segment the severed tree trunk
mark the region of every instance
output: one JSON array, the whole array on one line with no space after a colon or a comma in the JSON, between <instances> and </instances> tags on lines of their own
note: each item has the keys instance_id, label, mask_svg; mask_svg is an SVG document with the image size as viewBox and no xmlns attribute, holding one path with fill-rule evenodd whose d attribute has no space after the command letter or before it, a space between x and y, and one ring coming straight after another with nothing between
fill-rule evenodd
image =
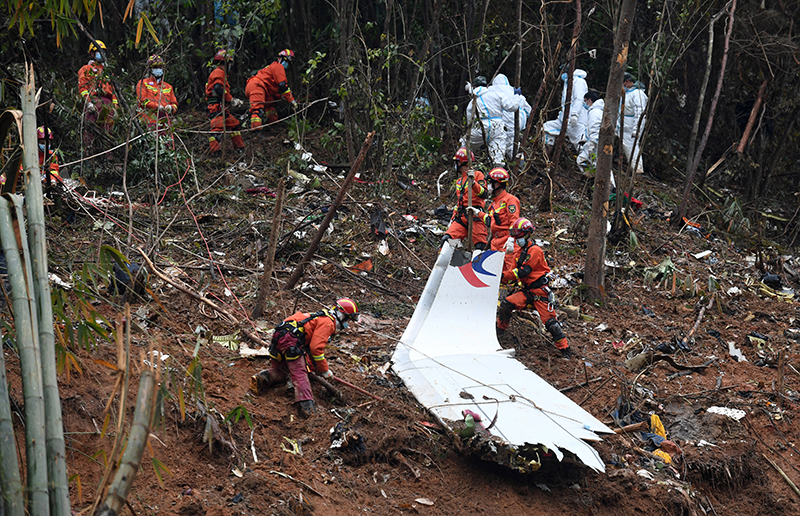
<instances>
[{"instance_id":1,"label":"severed tree trunk","mask_svg":"<svg viewBox=\"0 0 800 516\"><path fill-rule=\"evenodd\" d=\"M515 80L515 87L521 88L522 48L522 0L519 0L517 8L517 35L518 39L517 46L517 58ZM513 171L514 176L518 175L519 167L519 160L518 156L519 146L519 122L520 116L518 107L515 113L514 126L514 139L512 147Z\"/></svg>"},{"instance_id":2,"label":"severed tree trunk","mask_svg":"<svg viewBox=\"0 0 800 516\"><path fill-rule=\"evenodd\" d=\"M345 82L345 89L350 78L349 70L350 62L350 53L349 46L351 30L351 20L355 15L353 12L353 0L342 0L338 1L339 9L340 66L343 74L342 80ZM340 99L343 106L343 111L346 140L349 162L352 163L355 159L354 134L352 116L350 109L348 96L346 96Z\"/></svg>"},{"instance_id":3,"label":"severed tree trunk","mask_svg":"<svg viewBox=\"0 0 800 516\"><path fill-rule=\"evenodd\" d=\"M20 477L19 466L10 403L8 395L8 386L4 358L4 353L0 349L0 485L2 489L0 496L0 515L15 516L24 516L24 493Z\"/></svg>"},{"instance_id":4,"label":"severed tree trunk","mask_svg":"<svg viewBox=\"0 0 800 516\"><path fill-rule=\"evenodd\" d=\"M262 276L256 302L253 309L252 314L252 318L260 318L263 314L266 297L270 290L270 282L273 270L281 219L285 187L284 180L281 180L278 186L269 241L269 246Z\"/></svg>"},{"instance_id":5,"label":"severed tree trunk","mask_svg":"<svg viewBox=\"0 0 800 516\"><path fill-rule=\"evenodd\" d=\"M756 100L753 106L744 131L736 150L737 153L742 154L744 151L749 139L758 114L764 98L766 87L769 82L765 79L759 89Z\"/></svg>"},{"instance_id":6,"label":"severed tree trunk","mask_svg":"<svg viewBox=\"0 0 800 516\"><path fill-rule=\"evenodd\" d=\"M732 0L730 5L728 25L725 37L724 47L719 76L716 88L711 104L706 126L699 145L694 156L689 158L691 161L691 167L687 169L687 173L684 182L682 196L677 215L671 218L672 225L679 225L686 214L689 194L693 183L694 176L697 170L701 156L707 143L713 123L714 116L724 80L731 35L733 30L734 16L737 0Z\"/></svg>"},{"instance_id":7,"label":"severed tree trunk","mask_svg":"<svg viewBox=\"0 0 800 516\"><path fill-rule=\"evenodd\" d=\"M604 295L604 280L607 222L603 212L604 206L609 196L610 174L612 164L615 129L619 111L620 98L622 94L623 75L627 65L630 35L634 19L636 0L623 0L616 30L612 63L607 84L605 104L598 141L596 170L592 204L592 212L587 240L586 268L584 282L589 288L594 299L601 299Z\"/></svg>"},{"instance_id":8,"label":"severed tree trunk","mask_svg":"<svg viewBox=\"0 0 800 516\"><path fill-rule=\"evenodd\" d=\"M563 110L562 126L554 147L551 169L554 174L558 169L559 160L566 136L570 114L572 110L571 101L573 87L576 56L576 49L580 32L581 18L581 0L575 0L576 18L570 47L568 51L568 55L569 65L565 99Z\"/></svg>"}]
</instances>

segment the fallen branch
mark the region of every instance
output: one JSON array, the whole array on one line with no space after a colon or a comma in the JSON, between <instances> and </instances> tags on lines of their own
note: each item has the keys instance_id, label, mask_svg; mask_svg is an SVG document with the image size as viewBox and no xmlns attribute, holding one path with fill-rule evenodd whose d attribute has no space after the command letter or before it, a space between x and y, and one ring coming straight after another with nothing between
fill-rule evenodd
<instances>
[{"instance_id":1,"label":"fallen branch","mask_svg":"<svg viewBox=\"0 0 800 516\"><path fill-rule=\"evenodd\" d=\"M158 270L141 247L137 247L137 251L140 253L149 269L161 279L181 291L206 304L218 312L226 317L231 324L238 325L240 321L228 311L220 307L214 302L198 293L178 280L173 279ZM255 343L268 348L270 344L263 340L252 332L244 328L241 328L242 333Z\"/></svg>"},{"instance_id":2,"label":"fallen branch","mask_svg":"<svg viewBox=\"0 0 800 516\"><path fill-rule=\"evenodd\" d=\"M393 455L398 461L409 469L412 473L416 479L419 479L421 475L418 468L415 468L406 457L402 455L399 451L395 451Z\"/></svg>"},{"instance_id":3,"label":"fallen branch","mask_svg":"<svg viewBox=\"0 0 800 516\"><path fill-rule=\"evenodd\" d=\"M332 378L336 381L355 390L360 393L370 397L378 401L386 401L385 399L373 394L372 394L365 390L355 385L340 378L333 376Z\"/></svg>"},{"instance_id":4,"label":"fallen branch","mask_svg":"<svg viewBox=\"0 0 800 516\"><path fill-rule=\"evenodd\" d=\"M308 484L302 481L298 480L289 475L278 471L272 470L269 473L277 475L290 480L304 487L314 494L322 498L326 498L322 494L317 491Z\"/></svg>"},{"instance_id":5,"label":"fallen branch","mask_svg":"<svg viewBox=\"0 0 800 516\"><path fill-rule=\"evenodd\" d=\"M620 434L633 432L637 431L648 430L649 428L649 421L641 421L643 422L636 423L619 428L614 430L616 434Z\"/></svg>"},{"instance_id":6,"label":"fallen branch","mask_svg":"<svg viewBox=\"0 0 800 516\"><path fill-rule=\"evenodd\" d=\"M223 436L218 423L213 415L209 414L205 406L202 402L197 402L197 408L201 415L205 417L207 422L207 430L210 426L210 435L204 434L204 443L207 438L209 441L209 446L211 449L211 441L216 440L221 444L230 450L240 463L244 462L242 457L238 450L233 443L229 441Z\"/></svg>"},{"instance_id":7,"label":"fallen branch","mask_svg":"<svg viewBox=\"0 0 800 516\"><path fill-rule=\"evenodd\" d=\"M347 403L345 397L342 393L326 380L317 375L313 373L309 373L310 380L319 384L323 387L333 396L339 401L343 403Z\"/></svg>"},{"instance_id":8,"label":"fallen branch","mask_svg":"<svg viewBox=\"0 0 800 516\"><path fill-rule=\"evenodd\" d=\"M777 464L764 454L761 455L775 468L788 484L795 492L800 497L800 490L794 483Z\"/></svg>"},{"instance_id":9,"label":"fallen branch","mask_svg":"<svg viewBox=\"0 0 800 516\"><path fill-rule=\"evenodd\" d=\"M597 377L590 380L571 386L561 389L559 390L563 393L568 392L581 387L587 387L591 383L602 380L604 378L600 377Z\"/></svg>"},{"instance_id":10,"label":"fallen branch","mask_svg":"<svg viewBox=\"0 0 800 516\"><path fill-rule=\"evenodd\" d=\"M699 313L695 323L689 333L682 341L684 345L688 345L688 341L697 330L703 317L706 310L710 308L713 304L716 294L712 294L708 304L702 307ZM675 276L673 273L673 279Z\"/></svg>"}]
</instances>

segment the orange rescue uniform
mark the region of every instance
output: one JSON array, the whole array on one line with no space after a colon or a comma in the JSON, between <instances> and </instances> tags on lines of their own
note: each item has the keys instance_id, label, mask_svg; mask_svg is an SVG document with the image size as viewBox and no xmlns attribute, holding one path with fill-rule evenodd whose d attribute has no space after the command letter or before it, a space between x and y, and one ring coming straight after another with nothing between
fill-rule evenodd
<instances>
[{"instance_id":1,"label":"orange rescue uniform","mask_svg":"<svg viewBox=\"0 0 800 516\"><path fill-rule=\"evenodd\" d=\"M253 75L247 80L245 92L250 104L250 128L255 131L260 130L266 117L265 111L266 103L266 91L263 82L259 79L257 75Z\"/></svg>"},{"instance_id":2,"label":"orange rescue uniform","mask_svg":"<svg viewBox=\"0 0 800 516\"><path fill-rule=\"evenodd\" d=\"M54 181L62 181L59 173L60 169L57 156L53 149L48 149L48 153L50 157L47 164L45 163L44 152L38 151L39 164L42 182L47 182L47 170L45 170L46 166L49 168L49 172ZM4 185L6 182L6 177L3 173L0 177L0 185ZM20 172L19 176L21 179L24 168L22 162L20 162L19 172Z\"/></svg>"},{"instance_id":3,"label":"orange rescue uniform","mask_svg":"<svg viewBox=\"0 0 800 516\"><path fill-rule=\"evenodd\" d=\"M142 119L147 125L149 129L153 129L157 128L162 129L171 125L171 118L164 108L170 105L174 114L177 110L178 103L171 85L163 80L159 81L153 76L140 80L137 84L135 90Z\"/></svg>"},{"instance_id":4,"label":"orange rescue uniform","mask_svg":"<svg viewBox=\"0 0 800 516\"><path fill-rule=\"evenodd\" d=\"M468 226L467 209L469 201L469 180L466 169L456 183L456 187L458 194L458 201L451 218L451 222L446 232L452 239L466 240L468 234ZM485 204L484 198L486 194L486 181L483 172L475 169L472 193L472 206L479 209L483 208ZM482 216L474 216L473 221L473 236L472 241L473 245L486 244L488 234L484 220Z\"/></svg>"},{"instance_id":5,"label":"orange rescue uniform","mask_svg":"<svg viewBox=\"0 0 800 516\"><path fill-rule=\"evenodd\" d=\"M506 243L509 237L509 227L520 217L521 207L519 199L515 196L503 189L492 201L488 209L488 213L485 219L491 230L491 236L490 249L496 251L504 251ZM509 253L505 255L503 271L511 270L514 266L514 253Z\"/></svg>"},{"instance_id":6,"label":"orange rescue uniform","mask_svg":"<svg viewBox=\"0 0 800 516\"><path fill-rule=\"evenodd\" d=\"M538 246L530 242L525 246L514 251L515 267L508 271L504 271L502 277L502 283L514 284L522 288L506 297L499 305L497 324L498 330L504 330L508 327L511 315L514 310L522 310L528 308L535 308L546 328L553 336L555 346L559 349L565 349L569 347L567 339L558 323L556 314L553 307L548 301L549 289L546 285L548 281L546 276L550 271L542 249Z\"/></svg>"},{"instance_id":7,"label":"orange rescue uniform","mask_svg":"<svg viewBox=\"0 0 800 516\"><path fill-rule=\"evenodd\" d=\"M205 91L212 133L221 133L224 128L231 131L231 139L235 148L239 149L245 146L242 138L241 133L238 129L240 125L239 121L228 112L228 105L233 100L226 77L226 71L222 65L215 68L209 76ZM216 134L211 134L209 137L210 148L212 153L221 151L221 146ZM218 84L220 87L216 89L222 92L222 96L218 96L214 89ZM223 113L221 102L224 98L225 109Z\"/></svg>"},{"instance_id":8,"label":"orange rescue uniform","mask_svg":"<svg viewBox=\"0 0 800 516\"><path fill-rule=\"evenodd\" d=\"M266 105L265 110L267 122L273 122L278 120L276 105L282 97L291 105L295 100L289 87L284 67L277 60L258 72L257 76L264 86L265 92L265 99Z\"/></svg>"},{"instance_id":9,"label":"orange rescue uniform","mask_svg":"<svg viewBox=\"0 0 800 516\"><path fill-rule=\"evenodd\" d=\"M90 60L89 63L80 68L78 72L78 85L80 94L85 106L92 102L97 111L93 113L85 111L86 119L102 126L104 130L109 131L113 128L118 100L110 83L105 76L103 64Z\"/></svg>"}]
</instances>

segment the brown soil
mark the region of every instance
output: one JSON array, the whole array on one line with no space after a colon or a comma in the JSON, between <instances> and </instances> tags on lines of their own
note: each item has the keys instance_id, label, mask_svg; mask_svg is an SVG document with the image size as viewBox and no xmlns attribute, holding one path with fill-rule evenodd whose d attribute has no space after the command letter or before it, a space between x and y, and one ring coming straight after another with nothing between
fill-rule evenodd
<instances>
[{"instance_id":1,"label":"brown soil","mask_svg":"<svg viewBox=\"0 0 800 516\"><path fill-rule=\"evenodd\" d=\"M216 342L202 342L199 351L206 402L232 449L219 440L204 444L206 421L191 395L187 372L198 337L193 331L201 325L216 336L235 332L212 309L152 278L156 300L133 302L133 359L137 371L148 345L158 345L170 356L161 375L169 392L129 499L134 514L192 515L277 514L529 514L533 515L800 514L799 497L764 457L769 457L791 478L800 482L800 463L793 447L800 434L794 425L797 373L797 344L784 336L784 330L797 326L797 305L758 295L760 272L744 259L755 251L740 248L720 232L709 240L666 226L662 196L675 193L664 185L642 177L637 194L651 210L634 216L640 249L609 248L608 259L624 265L609 277L607 302L600 307L581 301L577 286L557 291L562 303L576 304L589 320L559 314L577 357L564 362L534 321L515 316L511 327L520 360L559 389L590 381L588 386L571 389L566 395L609 424L621 394L644 414L658 413L671 439L684 451L668 469L633 450L645 446L633 435L611 435L595 446L607 464L607 474L596 474L581 466L546 460L538 473L520 474L457 450L453 438L440 429L391 372L381 372L408 320L434 259L436 237L389 240L390 255L382 256L369 233L369 201L385 210L387 226L399 231L410 228L406 212L426 221L437 204L435 178L423 178L410 190L392 189L388 200L371 184L354 184L351 201L302 281L314 285L304 292L273 292L265 321L270 327L296 308L312 312L345 294L359 300L367 316L359 329L335 336L325 353L337 375L385 399L379 402L342 386L344 404L314 384L319 412L310 419L299 418L287 388L279 387L258 398L248 393L249 377L269 364L263 359L245 360ZM163 270L169 260L184 271L187 283L222 302L252 329L236 299L223 293L227 287L249 311L261 279L256 269L267 246L273 201L246 196L239 190L218 188L191 205L212 251L225 252L214 258L227 267L225 279L209 272L206 248L180 198L164 208L161 224L180 214L168 237L181 246L164 245L157 261ZM70 475L80 475L70 485L73 506L80 511L91 504L114 441L118 398L112 401L107 433L101 435L117 373L97 361L116 363L116 347L100 340L91 350L72 349L83 371L60 378ZM583 179L569 172L554 202L565 210L534 215L538 237L552 242L545 252L558 277L582 271L587 197ZM691 296L669 283L644 284L644 268L655 266L668 256L679 270L677 279L693 281L698 290L708 291L710 273L720 282L720 292L688 343L692 351L673 354L677 363L697 365L713 360L705 372L671 377L678 370L660 361L640 372L627 370L623 362L643 350L688 335L708 297ZM92 230L94 212L67 228L51 222L51 270L63 276L96 250L97 232ZM286 204L284 231L309 210L335 196L336 187L324 177L322 193L291 197ZM277 278L284 283L315 230L310 227L304 240L293 240L278 255ZM341 422L363 439L364 449L331 449L330 431ZM16 355L8 346L5 350L13 406L20 415L23 402ZM525 176L516 188L528 216L542 189ZM375 267L369 273L351 274L337 265L363 262L362 252L371 255ZM706 411L712 405L743 409L748 414L739 422ZM783 408L779 408L777 356L784 349L786 356ZM247 171L274 188L280 171L256 166ZM114 297L95 306L112 322L123 311ZM237 406L245 407L254 425L222 421ZM283 134L267 138L263 148L284 153ZM740 347L749 362L736 362L728 353L728 341ZM754 330L770 338L761 350L745 337ZM718 262L712 266L690 255L710 248ZM153 456L167 468L161 487L153 466ZM286 452L290 439L300 442L302 454ZM136 373L128 391L129 400L135 400L138 384ZM137 223L147 231L148 213L137 213ZM184 413L176 397L179 387L187 397ZM612 344L621 340L632 344L622 353ZM207 166L207 183L220 174ZM16 439L24 450L19 416ZM764 264L787 278L766 256ZM734 285L743 291L735 296L725 293ZM132 418L134 404L129 402L126 423ZM565 208L584 202L581 212Z\"/></svg>"}]
</instances>

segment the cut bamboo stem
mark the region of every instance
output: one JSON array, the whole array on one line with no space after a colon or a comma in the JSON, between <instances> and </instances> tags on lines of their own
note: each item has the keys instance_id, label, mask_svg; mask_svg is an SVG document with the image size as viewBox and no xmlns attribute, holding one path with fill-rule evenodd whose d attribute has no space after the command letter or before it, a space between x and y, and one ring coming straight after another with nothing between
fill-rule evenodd
<instances>
[{"instance_id":1,"label":"cut bamboo stem","mask_svg":"<svg viewBox=\"0 0 800 516\"><path fill-rule=\"evenodd\" d=\"M24 494L20 477L19 466L10 403L8 395L8 386L3 352L0 348L0 486L2 486L2 500L0 500L0 513L9 516L24 516Z\"/></svg>"},{"instance_id":2,"label":"cut bamboo stem","mask_svg":"<svg viewBox=\"0 0 800 516\"><path fill-rule=\"evenodd\" d=\"M6 198L0 198L0 238L6 258L10 285L21 370L23 393L25 403L27 484L29 508L29 514L46 516L50 514L48 488L45 420L45 413L38 336L35 323L36 309L32 285L31 268L24 225L15 226L12 217L16 217L16 212ZM21 255L15 231L19 231L23 252ZM12 196L17 202L21 198Z\"/></svg>"},{"instance_id":3,"label":"cut bamboo stem","mask_svg":"<svg viewBox=\"0 0 800 516\"><path fill-rule=\"evenodd\" d=\"M274 209L270 236L268 253L264 265L264 269L256 302L252 312L252 318L260 318L263 314L266 297L270 290L270 281L272 274L276 252L278 235L280 231L280 226L285 188L285 184L282 179L278 186L276 197L276 203Z\"/></svg>"},{"instance_id":4,"label":"cut bamboo stem","mask_svg":"<svg viewBox=\"0 0 800 516\"><path fill-rule=\"evenodd\" d=\"M763 454L762 455L779 473L787 483L794 491L800 497L800 490L796 485L777 464L768 457Z\"/></svg>"},{"instance_id":5,"label":"cut bamboo stem","mask_svg":"<svg viewBox=\"0 0 800 516\"><path fill-rule=\"evenodd\" d=\"M22 89L23 127L25 169L30 171L24 176L26 187L25 199L32 266L33 284L38 317L31 321L38 327L39 349L44 400L48 485L51 513L55 516L71 516L66 466L66 458L60 395L58 387L51 293L49 284L45 218L43 204L43 192L38 160L35 85L33 66L29 65L27 77L27 83Z\"/></svg>"}]
</instances>

